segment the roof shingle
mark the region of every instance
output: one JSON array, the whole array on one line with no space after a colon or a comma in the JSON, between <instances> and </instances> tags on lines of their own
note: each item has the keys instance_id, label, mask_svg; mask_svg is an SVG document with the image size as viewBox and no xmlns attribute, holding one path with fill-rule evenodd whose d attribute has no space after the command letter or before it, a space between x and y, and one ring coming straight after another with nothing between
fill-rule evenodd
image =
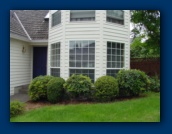
<instances>
[{"instance_id":1,"label":"roof shingle","mask_svg":"<svg viewBox=\"0 0 172 134\"><path fill-rule=\"evenodd\" d=\"M48 39L48 25L49 21L46 19L43 18L47 15L48 11L49 10L13 10L13 12L15 12L20 20L25 29L33 41L34 40L41 40ZM12 24L11 23L11 16L10 18L10 32L11 30L11 25L14 25ZM19 32L18 29L15 29L15 32ZM26 36L26 34L20 33Z\"/></svg>"}]
</instances>

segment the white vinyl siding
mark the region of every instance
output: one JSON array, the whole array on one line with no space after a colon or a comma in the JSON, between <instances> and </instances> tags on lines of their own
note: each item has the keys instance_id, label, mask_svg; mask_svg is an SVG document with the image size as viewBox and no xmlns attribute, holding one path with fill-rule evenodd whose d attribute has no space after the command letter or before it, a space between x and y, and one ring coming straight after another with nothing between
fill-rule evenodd
<instances>
[{"instance_id":1,"label":"white vinyl siding","mask_svg":"<svg viewBox=\"0 0 172 134\"><path fill-rule=\"evenodd\" d=\"M13 95L15 91L14 92L15 87L17 87L29 84L32 78L32 68L31 70L32 62L32 45L31 47L28 43L14 39L10 39L10 95ZM26 51L24 54L22 51L22 50L24 46Z\"/></svg>"}]
</instances>

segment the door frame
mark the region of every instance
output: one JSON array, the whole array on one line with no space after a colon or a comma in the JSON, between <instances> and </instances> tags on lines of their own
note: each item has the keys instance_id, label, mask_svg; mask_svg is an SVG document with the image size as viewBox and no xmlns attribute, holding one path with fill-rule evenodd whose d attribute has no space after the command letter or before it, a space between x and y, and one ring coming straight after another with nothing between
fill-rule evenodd
<instances>
[{"instance_id":1,"label":"door frame","mask_svg":"<svg viewBox=\"0 0 172 134\"><path fill-rule=\"evenodd\" d=\"M34 47L47 47L47 58L46 71L46 76L48 73L48 44L46 45L33 45L31 49L31 80L33 80L33 59L34 55L33 57L34 53L33 51Z\"/></svg>"}]
</instances>

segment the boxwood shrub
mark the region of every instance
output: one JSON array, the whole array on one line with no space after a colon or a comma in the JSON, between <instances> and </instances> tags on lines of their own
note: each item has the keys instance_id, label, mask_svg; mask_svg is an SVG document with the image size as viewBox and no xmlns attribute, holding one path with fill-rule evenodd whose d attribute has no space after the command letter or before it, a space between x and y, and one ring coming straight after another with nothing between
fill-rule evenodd
<instances>
[{"instance_id":1,"label":"boxwood shrub","mask_svg":"<svg viewBox=\"0 0 172 134\"><path fill-rule=\"evenodd\" d=\"M91 88L92 85L91 80L89 77L82 75L83 74L77 75L73 74L72 76L68 78L64 85L64 87L69 95L71 97L69 98L76 99L86 99L90 96L89 95Z\"/></svg>"},{"instance_id":2,"label":"boxwood shrub","mask_svg":"<svg viewBox=\"0 0 172 134\"><path fill-rule=\"evenodd\" d=\"M150 80L150 84L148 88L149 88L150 91L156 92L160 92L160 78L159 80L158 76L153 76L155 77L150 77L149 80Z\"/></svg>"},{"instance_id":3,"label":"boxwood shrub","mask_svg":"<svg viewBox=\"0 0 172 134\"><path fill-rule=\"evenodd\" d=\"M10 118L21 114L24 112L24 104L18 101L13 101L11 102L10 103Z\"/></svg>"},{"instance_id":4,"label":"boxwood shrub","mask_svg":"<svg viewBox=\"0 0 172 134\"><path fill-rule=\"evenodd\" d=\"M63 95L63 85L65 82L66 81L62 78L58 77L55 77L53 78L48 82L47 87L47 98L49 102L54 103L55 103L61 100Z\"/></svg>"},{"instance_id":5,"label":"boxwood shrub","mask_svg":"<svg viewBox=\"0 0 172 134\"><path fill-rule=\"evenodd\" d=\"M130 69L132 70L120 70L117 75L118 82L119 86L119 95L123 97L126 96L124 97L131 96L138 96L141 92L142 91L143 91L147 90L148 85L149 87L150 82L147 75L142 71L134 69Z\"/></svg>"},{"instance_id":6,"label":"boxwood shrub","mask_svg":"<svg viewBox=\"0 0 172 134\"><path fill-rule=\"evenodd\" d=\"M29 96L32 101L45 100L47 100L47 85L49 81L53 78L55 77L51 76L39 76L35 78L31 81L31 82L29 86Z\"/></svg>"},{"instance_id":7,"label":"boxwood shrub","mask_svg":"<svg viewBox=\"0 0 172 134\"><path fill-rule=\"evenodd\" d=\"M95 89L96 91L94 97L95 95L95 100L98 101L103 102L110 101L114 98L118 96L119 91L118 87L118 83L116 79L114 77L110 76L103 76L99 78L98 78L95 83L95 85L94 83L96 89Z\"/></svg>"}]
</instances>

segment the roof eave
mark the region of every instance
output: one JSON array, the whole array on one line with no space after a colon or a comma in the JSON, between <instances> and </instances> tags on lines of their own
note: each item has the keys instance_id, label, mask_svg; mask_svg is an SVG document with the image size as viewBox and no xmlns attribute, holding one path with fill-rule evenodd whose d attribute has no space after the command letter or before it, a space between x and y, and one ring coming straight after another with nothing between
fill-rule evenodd
<instances>
[{"instance_id":1,"label":"roof eave","mask_svg":"<svg viewBox=\"0 0 172 134\"><path fill-rule=\"evenodd\" d=\"M37 40L30 40L26 37L21 36L13 33L10 33L10 38L18 39L19 40L31 43L48 43L48 39L43 39L39 40L41 39Z\"/></svg>"},{"instance_id":2,"label":"roof eave","mask_svg":"<svg viewBox=\"0 0 172 134\"><path fill-rule=\"evenodd\" d=\"M26 37L22 36L12 33L10 33L10 38L18 39L19 40L29 42L31 41Z\"/></svg>"}]
</instances>

